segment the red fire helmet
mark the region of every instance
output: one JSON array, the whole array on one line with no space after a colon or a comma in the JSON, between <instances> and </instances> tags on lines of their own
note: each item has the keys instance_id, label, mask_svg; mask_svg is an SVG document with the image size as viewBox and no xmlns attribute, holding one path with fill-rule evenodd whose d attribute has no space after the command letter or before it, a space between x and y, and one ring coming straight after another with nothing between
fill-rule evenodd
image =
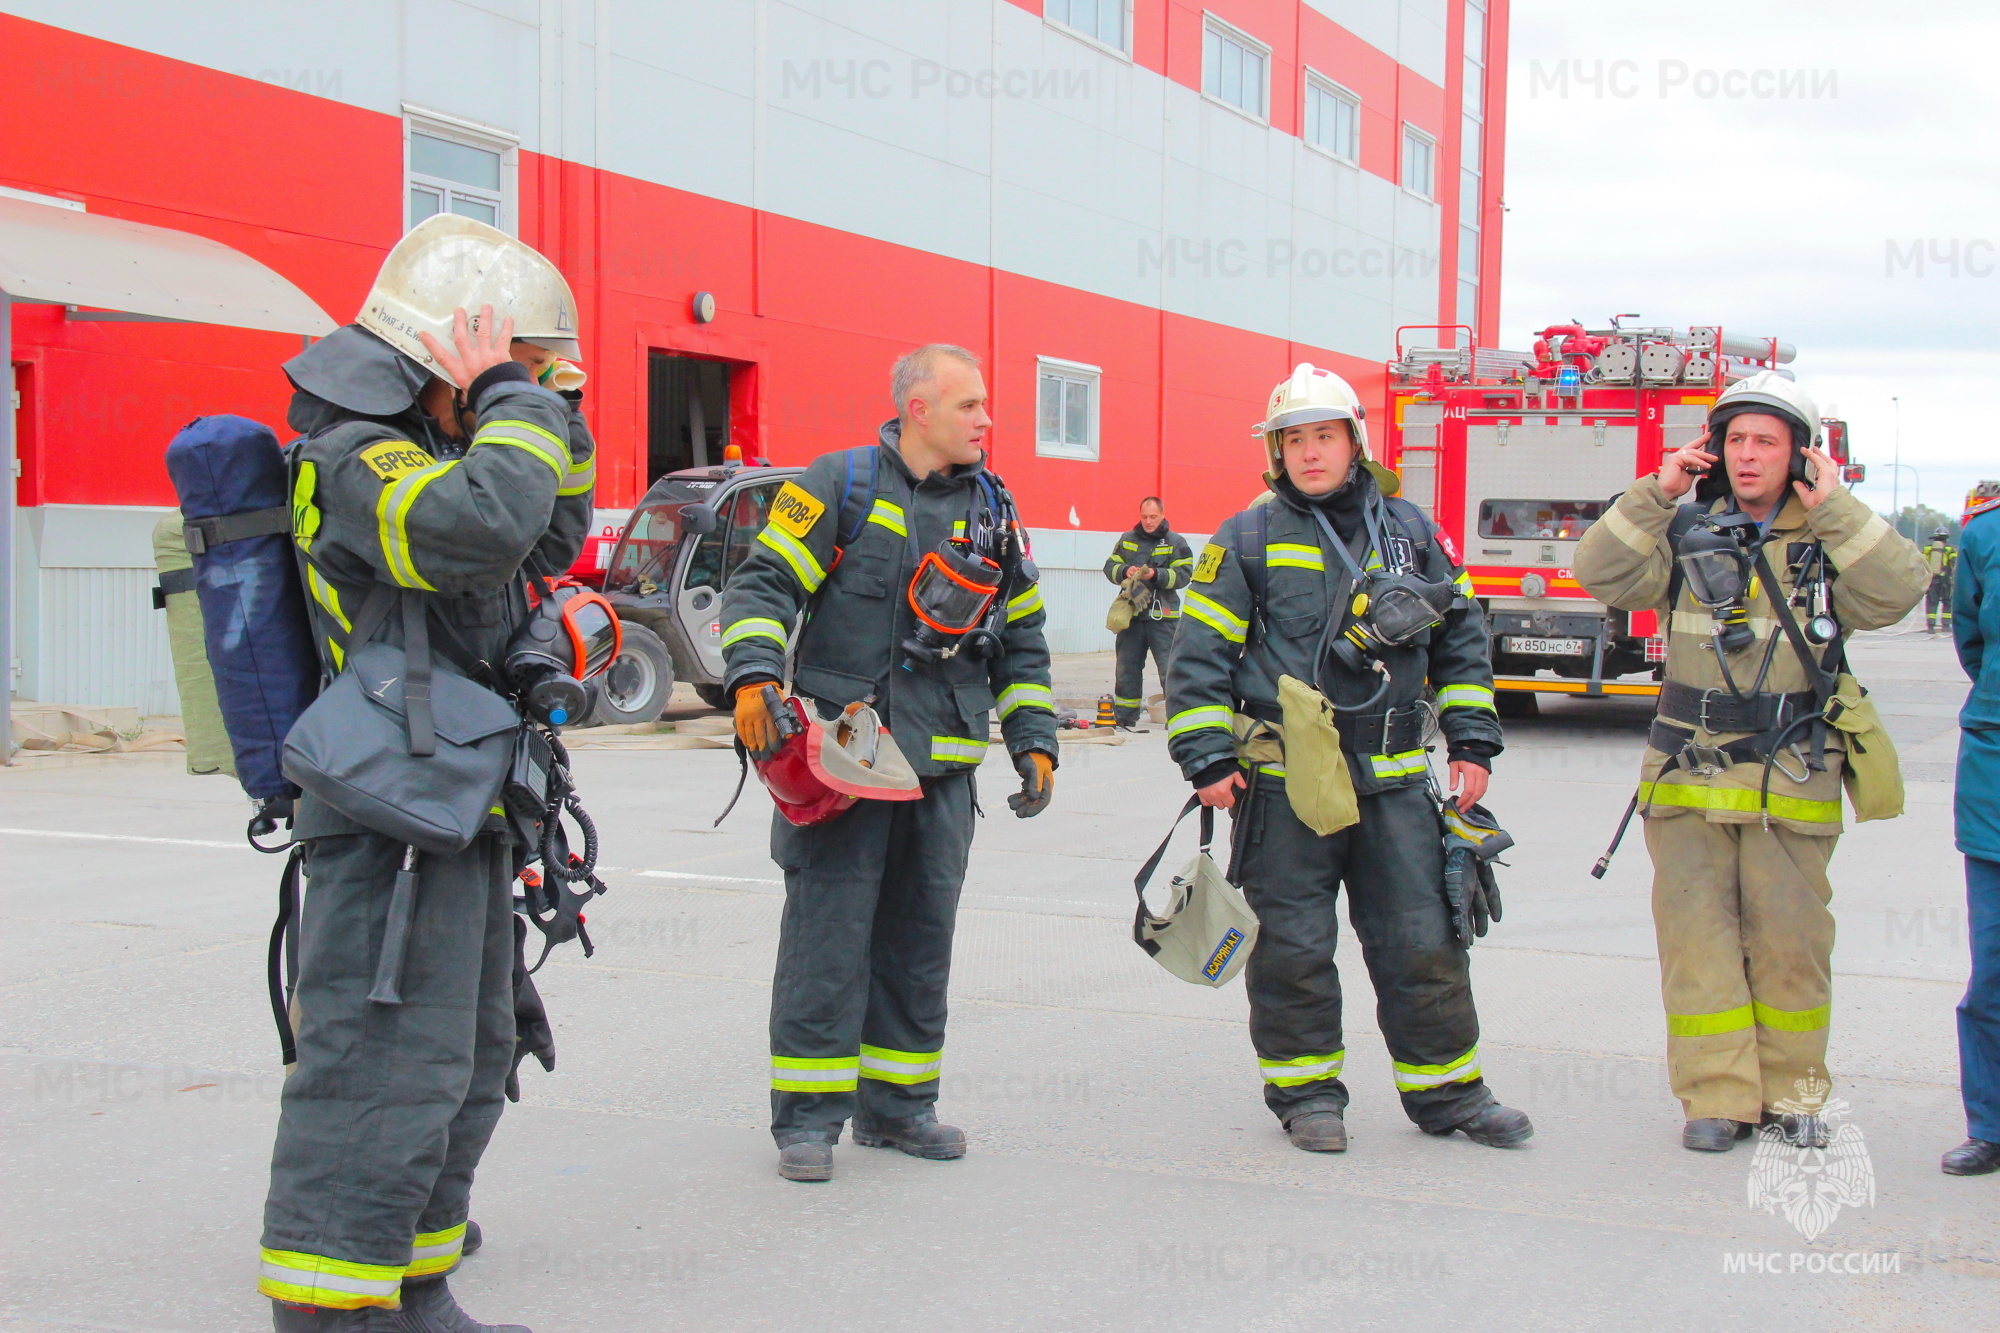
<instances>
[{"instance_id":1,"label":"red fire helmet","mask_svg":"<svg viewBox=\"0 0 2000 1333\"><path fill-rule=\"evenodd\" d=\"M849 809L858 799L913 800L923 796L918 777L872 709L856 704L831 722L823 721L795 695L783 701L803 725L801 731L787 739L773 759L755 761L755 767L781 814L795 826L806 827L824 823Z\"/></svg>"}]
</instances>

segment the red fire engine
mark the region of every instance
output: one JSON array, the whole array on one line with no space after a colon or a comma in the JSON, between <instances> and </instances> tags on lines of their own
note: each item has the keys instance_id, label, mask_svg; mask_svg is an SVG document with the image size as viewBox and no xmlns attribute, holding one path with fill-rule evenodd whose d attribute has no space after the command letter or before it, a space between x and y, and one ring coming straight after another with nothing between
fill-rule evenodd
<instances>
[{"instance_id":1,"label":"red fire engine","mask_svg":"<svg viewBox=\"0 0 2000 1333\"><path fill-rule=\"evenodd\" d=\"M1700 436L1710 407L1728 383L1791 362L1795 349L1776 339L1741 337L1715 327L1674 328L1623 326L1624 314L1600 331L1566 323L1541 330L1531 354L1476 347L1464 326L1416 326L1398 331L1397 359L1389 364L1385 462L1403 476L1402 493L1431 516L1458 547L1489 617L1495 682L1504 716L1533 713L1537 694L1656 696L1664 645L1657 613L1612 610L1585 593L1570 569L1579 537L1635 478L1657 470L1664 454ZM1851 464L1846 423L1825 418L1826 448L1850 482L1861 480L1859 466ZM1404 335L1417 330L1456 336L1447 346L1405 345Z\"/></svg>"}]
</instances>

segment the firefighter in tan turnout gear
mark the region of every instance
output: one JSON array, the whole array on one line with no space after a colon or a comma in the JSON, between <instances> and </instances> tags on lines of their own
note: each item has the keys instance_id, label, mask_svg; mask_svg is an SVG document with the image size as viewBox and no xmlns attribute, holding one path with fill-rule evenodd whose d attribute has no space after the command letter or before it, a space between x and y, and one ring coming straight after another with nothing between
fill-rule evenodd
<instances>
[{"instance_id":1,"label":"firefighter in tan turnout gear","mask_svg":"<svg viewBox=\"0 0 2000 1333\"><path fill-rule=\"evenodd\" d=\"M1929 577L1918 549L1841 485L1838 464L1818 447L1819 414L1812 400L1788 379L1767 370L1733 385L1717 399L1702 437L1665 457L1659 473L1639 480L1581 539L1575 575L1592 595L1624 610L1660 609L1668 638L1665 678L1635 800L1655 869L1653 893L1672 1088L1685 1107L1684 1146L1719 1153L1765 1122L1802 1147L1824 1145L1831 952L1835 934L1827 869L1841 828L1843 780L1862 820L1901 811L1893 748L1843 662L1843 635L1897 623L1922 597Z\"/></svg>"}]
</instances>

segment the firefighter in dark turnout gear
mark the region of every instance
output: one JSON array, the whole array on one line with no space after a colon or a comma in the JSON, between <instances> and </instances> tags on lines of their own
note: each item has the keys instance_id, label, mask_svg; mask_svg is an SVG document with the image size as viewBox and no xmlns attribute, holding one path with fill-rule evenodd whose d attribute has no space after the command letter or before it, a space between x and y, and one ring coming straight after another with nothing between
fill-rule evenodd
<instances>
[{"instance_id":1,"label":"firefighter in dark turnout gear","mask_svg":"<svg viewBox=\"0 0 2000 1333\"><path fill-rule=\"evenodd\" d=\"M1118 540L1104 565L1106 579L1126 590L1127 605L1136 601L1128 626L1116 635L1116 671L1113 690L1115 719L1118 726L1135 726L1140 720L1144 703L1143 674L1149 652L1164 690L1176 628L1181 614L1179 589L1186 585L1194 562L1186 539L1167 525L1161 500L1148 496L1141 502L1139 522Z\"/></svg>"},{"instance_id":2,"label":"firefighter in dark turnout gear","mask_svg":"<svg viewBox=\"0 0 2000 1333\"><path fill-rule=\"evenodd\" d=\"M469 1187L499 1115L516 1052L516 933L510 888L522 854L498 822L457 855L422 853L399 1006L368 1000L404 848L309 795L300 799L292 833L307 849L296 996L297 1064L284 1088L265 1213L259 1291L272 1298L277 1330L467 1333L480 1328L458 1309L445 1280L466 1246ZM496 329L494 310L475 308L478 331L434 289L399 290L388 278L406 249L435 243L438 227L419 227L392 254L363 319L389 299L445 309L425 322L405 319L394 346L374 326L347 325L285 365L296 391L288 420L304 437L292 447L294 541L303 557L317 645L327 674L340 672L360 609L378 588L422 592L433 651L451 667L488 683L525 605L523 563L559 573L575 560L592 519L593 449L576 401L535 382L558 371L558 352L574 356L575 307L559 273L536 253L498 232L473 237L512 263L511 280L483 288L510 318ZM390 614L378 637L400 643L402 620ZM517 327L550 345L509 339ZM453 345L439 344L428 328L445 328Z\"/></svg>"},{"instance_id":3,"label":"firefighter in dark turnout gear","mask_svg":"<svg viewBox=\"0 0 2000 1333\"><path fill-rule=\"evenodd\" d=\"M1273 393L1263 431L1271 459L1270 496L1228 520L1196 560L1168 685L1170 752L1207 805L1233 809L1232 873L1258 918L1261 931L1246 970L1253 1038L1268 1105L1300 1149L1340 1152L1345 1146L1341 978L1334 962L1338 892L1344 883L1405 1112L1434 1136L1459 1131L1494 1147L1518 1143L1533 1134L1526 1115L1498 1104L1483 1083L1467 958L1445 896L1440 811L1430 788L1425 687L1433 688L1457 801L1468 810L1483 794L1492 757L1502 750L1483 619L1443 539L1413 506L1392 498L1396 476L1368 460L1360 404L1340 378L1303 364ZM1404 574L1438 602L1435 624L1398 644L1361 595L1357 570L1370 577ZM1287 702L1316 690L1336 708L1338 743ZM1348 814L1321 833L1306 818L1345 801ZM1359 641L1377 645L1359 658L1338 649Z\"/></svg>"},{"instance_id":4,"label":"firefighter in dark turnout gear","mask_svg":"<svg viewBox=\"0 0 2000 1333\"><path fill-rule=\"evenodd\" d=\"M986 753L994 713L1024 787L1008 801L1022 818L1047 807L1058 750L1042 600L1032 567L1003 550L1013 502L984 466L985 390L975 360L962 349L933 344L899 359L892 382L900 417L881 426L877 445L824 455L779 493L753 553L729 579L721 606L722 637L739 736L753 753L774 744L764 687L784 680L823 716L868 699L922 782L921 800L862 800L829 821L801 828L774 813L771 850L785 873L786 894L770 1022L772 1131L786 1179L825 1180L843 1124L852 1118L855 1142L940 1160L963 1155L965 1135L936 1119L953 926L977 811L974 774ZM955 535L1000 563L1005 576L983 625L992 627L983 657L969 635L949 642L915 614L913 579ZM789 665L787 645L803 613Z\"/></svg>"}]
</instances>

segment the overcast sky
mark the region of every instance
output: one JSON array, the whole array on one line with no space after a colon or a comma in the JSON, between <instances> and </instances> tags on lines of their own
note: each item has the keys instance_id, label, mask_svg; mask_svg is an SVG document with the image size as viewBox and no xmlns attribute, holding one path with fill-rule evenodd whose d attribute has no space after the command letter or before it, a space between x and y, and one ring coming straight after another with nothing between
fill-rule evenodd
<instances>
[{"instance_id":1,"label":"overcast sky","mask_svg":"<svg viewBox=\"0 0 2000 1333\"><path fill-rule=\"evenodd\" d=\"M1846 0L1682 0L1672 5L1583 6L1567 0L1515 0L1510 68L1502 345L1526 350L1535 329L1573 317L1599 328L1613 312L1639 312L1647 324L1707 324L1795 343L1799 383L1849 420L1870 480L1859 492L1878 509L1889 509L1895 396L1900 398L1900 432L1904 505L1920 484L1924 503L1956 515L1971 481L2000 477L2000 133L2000 6L1989 0L1940 0L1920 6Z\"/></svg>"}]
</instances>

